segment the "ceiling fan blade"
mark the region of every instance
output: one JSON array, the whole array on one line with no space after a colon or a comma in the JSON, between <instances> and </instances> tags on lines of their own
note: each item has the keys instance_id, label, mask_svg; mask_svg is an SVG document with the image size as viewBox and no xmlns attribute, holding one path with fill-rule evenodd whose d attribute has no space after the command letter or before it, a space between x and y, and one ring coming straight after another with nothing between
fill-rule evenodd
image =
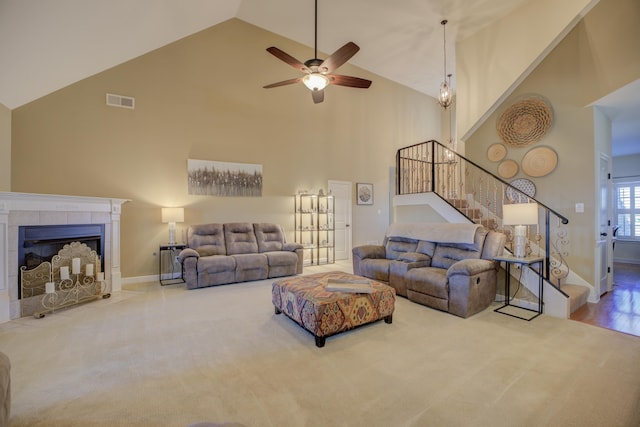
<instances>
[{"instance_id":1,"label":"ceiling fan blade","mask_svg":"<svg viewBox=\"0 0 640 427\"><path fill-rule=\"evenodd\" d=\"M315 104L323 102L324 98L324 90L318 90L316 91L312 91L312 97Z\"/></svg>"},{"instance_id":2,"label":"ceiling fan blade","mask_svg":"<svg viewBox=\"0 0 640 427\"><path fill-rule=\"evenodd\" d=\"M283 86L293 84L300 82L303 78L293 78L295 79L291 79L274 83L264 86L262 87L265 88L271 88Z\"/></svg>"},{"instance_id":3,"label":"ceiling fan blade","mask_svg":"<svg viewBox=\"0 0 640 427\"><path fill-rule=\"evenodd\" d=\"M372 82L369 80L351 76L336 75L326 76L329 77L330 84L333 84L343 86L358 88L369 88Z\"/></svg>"},{"instance_id":4,"label":"ceiling fan blade","mask_svg":"<svg viewBox=\"0 0 640 427\"><path fill-rule=\"evenodd\" d=\"M354 55L358 52L360 48L353 42L349 42L343 46L323 61L323 62L319 67L318 71L324 74L330 73L345 63Z\"/></svg>"},{"instance_id":5,"label":"ceiling fan blade","mask_svg":"<svg viewBox=\"0 0 640 427\"><path fill-rule=\"evenodd\" d=\"M298 60L281 50L276 47L272 47L265 49L270 53L289 65L298 70L306 73L310 73L312 71L308 67Z\"/></svg>"}]
</instances>

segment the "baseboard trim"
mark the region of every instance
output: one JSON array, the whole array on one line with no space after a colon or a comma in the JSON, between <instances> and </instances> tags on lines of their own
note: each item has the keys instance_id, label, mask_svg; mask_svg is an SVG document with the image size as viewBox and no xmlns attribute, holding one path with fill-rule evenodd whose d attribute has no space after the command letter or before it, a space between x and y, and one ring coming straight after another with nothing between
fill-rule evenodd
<instances>
[{"instance_id":1,"label":"baseboard trim","mask_svg":"<svg viewBox=\"0 0 640 427\"><path fill-rule=\"evenodd\" d=\"M123 284L121 285L135 284L149 282L159 282L158 275L156 274L154 275L141 276L122 278L121 283Z\"/></svg>"},{"instance_id":2,"label":"baseboard trim","mask_svg":"<svg viewBox=\"0 0 640 427\"><path fill-rule=\"evenodd\" d=\"M613 260L614 263L634 264L640 264L640 260L636 259L632 259L618 258L614 257Z\"/></svg>"}]
</instances>

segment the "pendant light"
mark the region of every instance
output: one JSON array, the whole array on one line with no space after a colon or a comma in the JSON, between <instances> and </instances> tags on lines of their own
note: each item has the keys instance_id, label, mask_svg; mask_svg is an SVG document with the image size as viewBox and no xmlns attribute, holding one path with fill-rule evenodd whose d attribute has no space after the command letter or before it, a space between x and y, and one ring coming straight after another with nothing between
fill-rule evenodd
<instances>
[{"instance_id":1,"label":"pendant light","mask_svg":"<svg viewBox=\"0 0 640 427\"><path fill-rule=\"evenodd\" d=\"M446 24L449 22L446 20L442 20L441 24L443 27L443 37L444 66L444 79L440 87L438 102L442 107L442 108L447 109L451 104L453 95L452 90L450 83L450 77L452 76L447 74L446 63Z\"/></svg>"}]
</instances>

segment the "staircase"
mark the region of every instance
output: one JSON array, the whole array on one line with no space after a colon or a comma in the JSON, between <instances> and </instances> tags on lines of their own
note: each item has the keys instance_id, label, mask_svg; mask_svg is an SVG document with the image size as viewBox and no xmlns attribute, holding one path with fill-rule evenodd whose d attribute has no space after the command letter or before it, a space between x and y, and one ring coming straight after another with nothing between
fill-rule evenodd
<instances>
[{"instance_id":1,"label":"staircase","mask_svg":"<svg viewBox=\"0 0 640 427\"><path fill-rule=\"evenodd\" d=\"M503 232L507 237L507 245L504 250L512 253L513 245L512 227L502 225L502 208L503 204L538 202L539 217L538 226L527 226L528 253L544 257L545 309L558 306L559 317L567 317L587 302L591 288L582 284L568 284L567 278L577 277L577 282L587 283L571 272L566 262L567 231L565 226L569 221L565 217L474 163L434 140L399 149L396 156L396 195L434 193L449 206L466 217L470 221L482 225L488 229ZM537 286L529 286L525 285L531 293L537 293Z\"/></svg>"}]
</instances>

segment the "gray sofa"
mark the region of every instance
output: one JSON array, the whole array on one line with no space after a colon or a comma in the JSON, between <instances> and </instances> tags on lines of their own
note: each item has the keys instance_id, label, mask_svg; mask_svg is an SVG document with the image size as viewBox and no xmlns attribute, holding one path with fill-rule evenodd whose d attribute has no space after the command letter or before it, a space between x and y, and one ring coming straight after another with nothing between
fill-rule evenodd
<instances>
[{"instance_id":1,"label":"gray sofa","mask_svg":"<svg viewBox=\"0 0 640 427\"><path fill-rule=\"evenodd\" d=\"M505 235L474 224L393 224L388 230L382 245L366 245L353 248L353 264L354 274L384 282L395 288L397 294L406 297L411 301L453 314L465 318L484 310L495 300L499 264L492 259L503 252L506 239Z\"/></svg>"},{"instance_id":2,"label":"gray sofa","mask_svg":"<svg viewBox=\"0 0 640 427\"><path fill-rule=\"evenodd\" d=\"M296 243L287 243L281 225L268 223L226 223L195 225L188 228L188 247L180 252L178 259L182 263L187 288L192 289L224 284L249 281L300 274L303 268L303 245Z\"/></svg>"}]
</instances>

